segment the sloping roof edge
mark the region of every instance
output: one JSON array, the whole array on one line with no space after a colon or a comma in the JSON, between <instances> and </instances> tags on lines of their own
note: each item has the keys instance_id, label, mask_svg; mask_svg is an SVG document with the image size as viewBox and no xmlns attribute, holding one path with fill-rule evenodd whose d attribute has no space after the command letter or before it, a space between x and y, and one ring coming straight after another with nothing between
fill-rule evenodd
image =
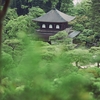
<instances>
[{"instance_id":1,"label":"sloping roof edge","mask_svg":"<svg viewBox=\"0 0 100 100\"><path fill-rule=\"evenodd\" d=\"M64 13L56 9L57 13L66 21L69 22L75 19L75 17Z\"/></svg>"},{"instance_id":2,"label":"sloping roof edge","mask_svg":"<svg viewBox=\"0 0 100 100\"><path fill-rule=\"evenodd\" d=\"M73 32L71 32L68 36L71 38L73 38L79 35L80 33L80 31L77 31L73 30Z\"/></svg>"},{"instance_id":3,"label":"sloping roof edge","mask_svg":"<svg viewBox=\"0 0 100 100\"><path fill-rule=\"evenodd\" d=\"M68 22L73 21L71 20L75 19L75 17L68 15L56 9L53 9L43 15L37 18L33 19L33 21L40 22L53 22L57 23Z\"/></svg>"}]
</instances>

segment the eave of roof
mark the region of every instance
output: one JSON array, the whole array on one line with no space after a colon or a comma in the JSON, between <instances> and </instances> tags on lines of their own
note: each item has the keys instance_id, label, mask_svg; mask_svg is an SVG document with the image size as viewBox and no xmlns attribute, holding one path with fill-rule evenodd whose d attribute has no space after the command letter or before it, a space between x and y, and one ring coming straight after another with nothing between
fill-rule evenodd
<instances>
[{"instance_id":1,"label":"eave of roof","mask_svg":"<svg viewBox=\"0 0 100 100\"><path fill-rule=\"evenodd\" d=\"M33 19L33 21L40 22L51 22L56 23L69 22L75 18L75 17L65 14L56 9L53 9L51 10L45 14L35 19Z\"/></svg>"},{"instance_id":2,"label":"eave of roof","mask_svg":"<svg viewBox=\"0 0 100 100\"><path fill-rule=\"evenodd\" d=\"M70 38L73 38L80 34L80 31L75 31L75 30L68 35Z\"/></svg>"}]
</instances>

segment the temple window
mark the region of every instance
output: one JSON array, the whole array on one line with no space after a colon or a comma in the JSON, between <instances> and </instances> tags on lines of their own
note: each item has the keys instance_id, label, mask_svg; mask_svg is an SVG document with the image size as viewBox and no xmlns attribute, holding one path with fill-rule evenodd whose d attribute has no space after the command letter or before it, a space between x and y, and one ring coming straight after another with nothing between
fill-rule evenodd
<instances>
[{"instance_id":1,"label":"temple window","mask_svg":"<svg viewBox=\"0 0 100 100\"><path fill-rule=\"evenodd\" d=\"M54 27L50 24L49 27L51 29Z\"/></svg>"},{"instance_id":2,"label":"temple window","mask_svg":"<svg viewBox=\"0 0 100 100\"><path fill-rule=\"evenodd\" d=\"M46 28L46 25L44 24L42 24L42 28Z\"/></svg>"},{"instance_id":3,"label":"temple window","mask_svg":"<svg viewBox=\"0 0 100 100\"><path fill-rule=\"evenodd\" d=\"M60 29L60 26L58 25L56 25L56 29Z\"/></svg>"}]
</instances>

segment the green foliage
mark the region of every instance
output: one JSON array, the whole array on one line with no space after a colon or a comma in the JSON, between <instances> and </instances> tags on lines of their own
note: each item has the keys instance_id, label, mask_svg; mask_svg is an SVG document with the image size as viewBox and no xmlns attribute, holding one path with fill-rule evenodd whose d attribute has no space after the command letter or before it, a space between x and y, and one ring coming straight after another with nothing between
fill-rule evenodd
<instances>
[{"instance_id":1,"label":"green foliage","mask_svg":"<svg viewBox=\"0 0 100 100\"><path fill-rule=\"evenodd\" d=\"M28 27L29 31L30 29L30 33L33 33L31 34L36 33L35 31L38 27L34 21L32 20L34 19L38 17L39 17L45 13L44 10L38 7L31 7L30 9L29 7L29 12L27 17Z\"/></svg>"},{"instance_id":2,"label":"green foliage","mask_svg":"<svg viewBox=\"0 0 100 100\"><path fill-rule=\"evenodd\" d=\"M90 79L89 81L85 76L80 75L82 74L73 73L72 74L62 78L61 81L62 82L58 89L56 90L58 90L58 94L60 95L57 95L61 98L63 98L63 100L68 100L66 99L70 100L74 100L72 99L77 100L93 100L93 98L87 91L87 87L90 83Z\"/></svg>"},{"instance_id":3,"label":"green foliage","mask_svg":"<svg viewBox=\"0 0 100 100\"><path fill-rule=\"evenodd\" d=\"M84 43L82 42L86 43L83 45L90 47L92 46L94 41L95 41L94 36L93 30L87 29L83 29L83 31L79 36L75 38L76 40L77 41L81 43Z\"/></svg>"},{"instance_id":4,"label":"green foliage","mask_svg":"<svg viewBox=\"0 0 100 100\"><path fill-rule=\"evenodd\" d=\"M89 28L89 24L87 27L87 23L89 22L89 18L87 16L83 15L84 16L76 16L75 20L74 20L71 22L70 23L73 27L74 28L76 29L74 30L78 30L82 31L86 28L87 30Z\"/></svg>"},{"instance_id":5,"label":"green foliage","mask_svg":"<svg viewBox=\"0 0 100 100\"><path fill-rule=\"evenodd\" d=\"M100 10L100 7L99 9L100 3L98 0L93 1L95 0L91 0L91 6L90 13L91 11L90 16L90 20L91 28L94 32L95 36L94 39L95 37L95 42L98 47L100 45L99 38L98 40L100 31L99 25L99 23L100 17L99 19L100 13L99 14ZM95 16L94 17L94 15L95 15Z\"/></svg>"},{"instance_id":6,"label":"green foliage","mask_svg":"<svg viewBox=\"0 0 100 100\"><path fill-rule=\"evenodd\" d=\"M24 15L23 17L23 15L18 17L18 16L15 9L9 9L7 14L5 18L6 19L4 23L5 28L3 32L3 38L4 40L10 38L16 38L17 37L17 33L21 31L21 32L30 33L28 34L33 34L33 31L35 34L35 29L37 26L32 20L32 19L37 17L43 14L45 12L43 10L38 7L34 8L36 7L33 7L29 9L29 11L28 15ZM37 11L38 8L38 13Z\"/></svg>"},{"instance_id":7,"label":"green foliage","mask_svg":"<svg viewBox=\"0 0 100 100\"><path fill-rule=\"evenodd\" d=\"M67 52L66 53L62 51L59 45L49 45L42 42L36 41L32 41L31 39L31 41L26 44L25 43L26 49L24 49L22 57L19 59L20 61L21 62L17 63L17 67L10 68L8 72L7 70L7 74L5 77L7 76L8 78L8 87L4 87L1 85L3 92L1 96L2 100L7 100L13 98L13 100L16 100L22 98L20 99L25 100L26 98L30 100L33 99L39 99L37 100L43 99L53 100L58 99L56 100L62 99L66 100L67 99L71 100L74 98L76 98L76 100L93 100L92 94L91 96L89 93L88 88L90 84L90 81L88 77L87 79L86 73L81 73L81 75L78 71L78 68L72 65L72 62L79 58L80 63L81 62L85 62L87 59L89 55L87 50L83 52L83 50L74 50ZM45 52L49 53L46 55L47 59L43 59L41 54L45 54L43 53ZM53 59L48 61L49 58L53 58Z\"/></svg>"},{"instance_id":8,"label":"green foliage","mask_svg":"<svg viewBox=\"0 0 100 100\"><path fill-rule=\"evenodd\" d=\"M11 55L12 53L12 47L9 46L5 44L2 45L2 50L7 53Z\"/></svg>"},{"instance_id":9,"label":"green foliage","mask_svg":"<svg viewBox=\"0 0 100 100\"><path fill-rule=\"evenodd\" d=\"M79 36L81 43L83 42L81 41L82 37L83 37L85 41L83 41L87 47L95 46L99 46L100 45L99 40L99 36L100 38L99 33L100 33L99 30L99 26L98 24L100 23L98 23L100 19L99 16L99 12L98 14L99 10L99 8L100 2L99 4L98 0L97 1L91 0L83 0L82 2L78 4L74 7L75 9L74 8L75 12L75 15L79 16L77 17L76 18L72 23L73 26L75 30L79 30L81 31L83 35L81 36ZM91 30L91 34L90 32Z\"/></svg>"},{"instance_id":10,"label":"green foliage","mask_svg":"<svg viewBox=\"0 0 100 100\"><path fill-rule=\"evenodd\" d=\"M75 14L80 16L84 15L88 16L90 13L91 5L90 1L91 3L91 0L82 0L80 4L79 2L74 8L74 12Z\"/></svg>"},{"instance_id":11,"label":"green foliage","mask_svg":"<svg viewBox=\"0 0 100 100\"><path fill-rule=\"evenodd\" d=\"M75 46L72 42L72 38L69 38L67 33L65 32L67 31L61 31L59 32L53 36L50 36L49 40L50 40L53 45L58 45L61 50L64 51L73 50Z\"/></svg>"},{"instance_id":12,"label":"green foliage","mask_svg":"<svg viewBox=\"0 0 100 100\"><path fill-rule=\"evenodd\" d=\"M97 67L99 67L100 65L99 66L100 60L100 53L93 55L93 62L97 63Z\"/></svg>"},{"instance_id":13,"label":"green foliage","mask_svg":"<svg viewBox=\"0 0 100 100\"><path fill-rule=\"evenodd\" d=\"M61 5L61 6L60 10L64 12L64 13L71 14L72 16L73 12L73 8L74 4L73 6L73 0L62 0Z\"/></svg>"},{"instance_id":14,"label":"green foliage","mask_svg":"<svg viewBox=\"0 0 100 100\"><path fill-rule=\"evenodd\" d=\"M42 59L48 61L52 62L50 61L54 60L55 56L56 56L55 51L55 47L53 46L45 46L43 51L42 54Z\"/></svg>"},{"instance_id":15,"label":"green foliage","mask_svg":"<svg viewBox=\"0 0 100 100\"><path fill-rule=\"evenodd\" d=\"M27 32L28 28L27 24L28 26L27 17L28 16L21 16L16 19L13 19L8 22L5 27L6 29L6 34L7 34L9 38L13 38L16 37L16 33L19 31Z\"/></svg>"},{"instance_id":16,"label":"green foliage","mask_svg":"<svg viewBox=\"0 0 100 100\"><path fill-rule=\"evenodd\" d=\"M16 100L16 99L22 97L20 98L25 99L26 97L30 100L32 98L36 98L40 99L42 98L44 100L44 98L49 98L47 99L53 98L53 97L58 98L58 96L53 94L53 90L52 92L50 91L54 89L53 83L54 84L53 80L57 77L63 76L63 74L67 74L65 70L69 65L67 64L66 63L67 58L66 61L63 55L62 57L58 56L61 58L56 58L56 60L52 63L50 63L50 64L42 59L41 58L40 54L41 56L40 48L37 47L39 43L37 45L37 42L32 42L28 47L27 45L27 49L25 51L24 55L23 55L21 60L19 64L15 68L11 69L10 73L8 75L10 79L12 79L13 84L17 84L18 83L13 81L17 78L19 81L19 85L18 85L14 87L14 91L11 90L9 90L13 92L11 92L6 94L6 99L11 98L13 98L15 100ZM26 88L22 89L17 90L17 89L22 87L23 84L25 87ZM28 91L30 92L30 95L29 95L25 93ZM53 49L48 48L48 51L53 50ZM63 59L61 62L60 59ZM25 97L24 95L25 94L27 95ZM42 93L41 95L41 91L43 91ZM48 93L48 95L46 94L44 93ZM34 94L34 96L31 95L32 94ZM59 62L59 63L56 62L60 61ZM8 90L10 89L8 88L7 88ZM14 92L13 94L11 93ZM29 97L32 96L31 98ZM63 62L63 66L62 64ZM58 71L57 69L58 67ZM61 72L65 72L63 73ZM16 97L17 95L17 98ZM49 97L50 95L50 98Z\"/></svg>"},{"instance_id":17,"label":"green foliage","mask_svg":"<svg viewBox=\"0 0 100 100\"><path fill-rule=\"evenodd\" d=\"M64 44L62 45L61 46L62 51L66 52L65 51L73 50L75 47L75 45L73 44L67 44L69 45Z\"/></svg>"},{"instance_id":18,"label":"green foliage","mask_svg":"<svg viewBox=\"0 0 100 100\"><path fill-rule=\"evenodd\" d=\"M44 10L38 7L31 7L33 8L29 8L29 13L27 14L33 18L39 17L44 14Z\"/></svg>"},{"instance_id":19,"label":"green foliage","mask_svg":"<svg viewBox=\"0 0 100 100\"><path fill-rule=\"evenodd\" d=\"M10 54L3 52L2 55L2 63L3 61L2 66L2 70L1 68L2 72L1 73L2 77L5 77L6 76L8 71L12 68L13 68L13 61L14 63L12 56Z\"/></svg>"},{"instance_id":20,"label":"green foliage","mask_svg":"<svg viewBox=\"0 0 100 100\"><path fill-rule=\"evenodd\" d=\"M8 67L9 70L9 68L13 62L12 56L4 52L3 52L2 56L3 55L2 61L3 59L3 63L4 65L2 66L7 67Z\"/></svg>"},{"instance_id":21,"label":"green foliage","mask_svg":"<svg viewBox=\"0 0 100 100\"><path fill-rule=\"evenodd\" d=\"M91 54L89 54L88 50L76 49L72 50L74 51L69 51L68 54L69 57L70 55L70 58L73 64L73 62L75 62L75 66L79 67L80 69L80 65L89 64L91 60Z\"/></svg>"},{"instance_id":22,"label":"green foliage","mask_svg":"<svg viewBox=\"0 0 100 100\"><path fill-rule=\"evenodd\" d=\"M92 54L99 53L100 51L100 47L91 47L89 51L89 52L94 53Z\"/></svg>"},{"instance_id":23,"label":"green foliage","mask_svg":"<svg viewBox=\"0 0 100 100\"><path fill-rule=\"evenodd\" d=\"M84 35L88 37L88 36L93 35L93 30L88 29L84 29L83 32Z\"/></svg>"},{"instance_id":24,"label":"green foliage","mask_svg":"<svg viewBox=\"0 0 100 100\"><path fill-rule=\"evenodd\" d=\"M57 44L62 43L68 44L72 43L72 39L68 37L68 33L65 32L67 31L61 31L59 32L53 36L50 36L49 40L52 42L54 42L54 44L57 43Z\"/></svg>"},{"instance_id":25,"label":"green foliage","mask_svg":"<svg viewBox=\"0 0 100 100\"><path fill-rule=\"evenodd\" d=\"M14 1L12 0L10 4L11 7L13 8L17 8L18 15L24 15L28 13L29 12L28 8L37 7L37 6L41 8L45 11L47 12L47 11L51 10L54 6L59 10L61 10L66 13L67 11L67 13L71 13L72 11L73 4L73 0L37 0L39 1L35 0L21 0L17 1L17 0Z\"/></svg>"},{"instance_id":26,"label":"green foliage","mask_svg":"<svg viewBox=\"0 0 100 100\"><path fill-rule=\"evenodd\" d=\"M92 58L92 62L97 63L97 67L99 67L100 65L99 66L100 60L100 47L91 47L89 51L90 52L92 53L93 57Z\"/></svg>"},{"instance_id":27,"label":"green foliage","mask_svg":"<svg viewBox=\"0 0 100 100\"><path fill-rule=\"evenodd\" d=\"M74 28L76 30L83 31L84 30L84 26L81 24L76 24Z\"/></svg>"},{"instance_id":28,"label":"green foliage","mask_svg":"<svg viewBox=\"0 0 100 100\"><path fill-rule=\"evenodd\" d=\"M6 23L10 20L12 19L16 19L18 16L17 11L16 13L16 8L13 9L9 8L5 17L4 23L5 21Z\"/></svg>"}]
</instances>

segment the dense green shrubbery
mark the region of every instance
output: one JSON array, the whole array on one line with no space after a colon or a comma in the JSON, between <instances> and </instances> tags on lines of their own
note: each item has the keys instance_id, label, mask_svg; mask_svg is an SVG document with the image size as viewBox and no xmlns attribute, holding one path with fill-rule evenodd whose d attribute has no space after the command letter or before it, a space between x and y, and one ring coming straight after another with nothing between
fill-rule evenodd
<instances>
[{"instance_id":1,"label":"dense green shrubbery","mask_svg":"<svg viewBox=\"0 0 100 100\"><path fill-rule=\"evenodd\" d=\"M0 86L0 94L1 100L7 100L11 99L15 100L19 100L19 99L23 100L30 99L28 100L36 99L41 100L39 99L45 100L43 99L50 100L55 100L55 99L59 100L63 99L64 100L68 99L69 100L75 99L76 100L94 100L92 94L90 94L90 92L93 93L95 92L89 89L88 89L93 82L91 80L91 73L93 73L92 68L90 71L92 71L90 74L88 70L87 72L81 72L82 69L80 70L72 64L75 61L79 58L78 62L84 62L86 59L85 54L89 53L87 52L89 51L85 50L84 51L80 49L63 52L63 50L57 45L43 45L46 43L35 41L31 41L27 43L22 55L23 56L19 59L19 56L18 59L20 60L16 67L11 63L12 68L8 70L7 71L6 69L7 73L2 80L2 84ZM94 70L95 72L96 74L98 70ZM43 55L45 55L45 58L43 58ZM94 87L96 85L93 85L93 89ZM55 55L51 55L51 53L53 54ZM79 54L83 53L82 54L82 55ZM48 54L45 53L47 52Z\"/></svg>"},{"instance_id":2,"label":"dense green shrubbery","mask_svg":"<svg viewBox=\"0 0 100 100\"><path fill-rule=\"evenodd\" d=\"M31 39L26 37L25 33L22 32L22 35L18 35L18 40L20 40L21 45L19 44L18 43L19 49L15 49L14 51L18 51L14 53L16 57L12 59L12 57L10 49L7 51L5 49L5 45L3 50L10 53L6 54L5 52L3 55L4 60L3 61L3 67L5 66L1 85L0 86L0 94L1 100L10 100L8 99L19 100L21 97L21 100L30 99L28 100L36 99L41 100L39 99L45 100L43 99L49 100L53 100L57 99L58 100L62 100L60 99L67 100L65 99L71 100L76 98L76 100L94 100L92 95L96 95L95 93L96 91L100 92L96 89L94 91L90 89L90 85L95 83L93 82L95 81L91 81L91 78L99 77L99 70L95 69L89 69L86 71L83 69L79 69L79 64L82 65L86 65L91 63L91 55L92 55L88 50L76 49L75 48L71 49L72 48L65 49L67 46L72 45L68 42L63 43L59 43L59 45L51 45L47 43L39 41L35 41ZM4 44L4 45L10 44L10 41L6 44L6 40ZM92 89L94 89L95 85L92 85ZM73 65L74 62L76 62L76 65ZM19 48L23 46L23 49ZM8 68L8 64L9 66L9 71ZM20 53L17 52L21 51L20 52ZM10 58L9 59L9 60L6 59ZM9 63L4 63L7 62Z\"/></svg>"}]
</instances>

